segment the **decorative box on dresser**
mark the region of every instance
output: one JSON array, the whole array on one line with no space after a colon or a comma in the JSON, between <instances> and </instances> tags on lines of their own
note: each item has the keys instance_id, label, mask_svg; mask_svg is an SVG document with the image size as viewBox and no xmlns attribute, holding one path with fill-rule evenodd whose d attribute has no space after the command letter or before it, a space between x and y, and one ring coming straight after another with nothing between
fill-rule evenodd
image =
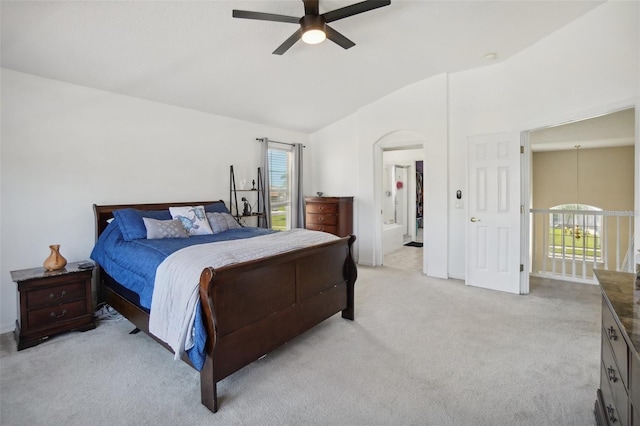
<instances>
[{"instance_id":1,"label":"decorative box on dresser","mask_svg":"<svg viewBox=\"0 0 640 426\"><path fill-rule=\"evenodd\" d=\"M640 291L635 274L602 270L594 270L602 291L602 322L600 383L595 404L595 417L598 425L640 425L640 359L638 353L640 346Z\"/></svg>"},{"instance_id":2,"label":"decorative box on dresser","mask_svg":"<svg viewBox=\"0 0 640 426\"><path fill-rule=\"evenodd\" d=\"M353 196L347 196L345 197L305 197L305 223L306 229L321 231L344 237L353 233Z\"/></svg>"},{"instance_id":3,"label":"decorative box on dresser","mask_svg":"<svg viewBox=\"0 0 640 426\"><path fill-rule=\"evenodd\" d=\"M53 271L46 271L43 267L11 271L12 280L17 283L18 297L18 318L16 322L15 336L18 350L35 346L55 334L73 330L84 331L95 328L91 287L93 268L93 264L84 267L87 262L68 263L64 269ZM82 264L83 268L78 267Z\"/></svg>"}]
</instances>

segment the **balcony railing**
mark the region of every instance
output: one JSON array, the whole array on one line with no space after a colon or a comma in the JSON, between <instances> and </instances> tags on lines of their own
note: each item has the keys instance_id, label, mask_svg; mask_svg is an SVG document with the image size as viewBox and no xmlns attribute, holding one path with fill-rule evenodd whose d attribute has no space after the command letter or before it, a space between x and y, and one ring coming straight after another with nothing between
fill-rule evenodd
<instances>
[{"instance_id":1,"label":"balcony railing","mask_svg":"<svg viewBox=\"0 0 640 426\"><path fill-rule=\"evenodd\" d=\"M594 282L593 269L606 269L629 272L633 272L634 267L633 256L634 234L633 221L634 213L630 211L611 211L540 209L531 209L531 274L536 275L585 282Z\"/></svg>"}]
</instances>

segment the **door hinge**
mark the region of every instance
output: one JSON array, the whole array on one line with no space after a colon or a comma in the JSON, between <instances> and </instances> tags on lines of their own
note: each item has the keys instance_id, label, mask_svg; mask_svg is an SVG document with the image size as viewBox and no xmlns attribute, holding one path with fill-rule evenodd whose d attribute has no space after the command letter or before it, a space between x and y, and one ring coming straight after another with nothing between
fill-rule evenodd
<instances>
[{"instance_id":1,"label":"door hinge","mask_svg":"<svg viewBox=\"0 0 640 426\"><path fill-rule=\"evenodd\" d=\"M524 154L524 146L520 146L520 153L523 154Z\"/></svg>"},{"instance_id":2,"label":"door hinge","mask_svg":"<svg viewBox=\"0 0 640 426\"><path fill-rule=\"evenodd\" d=\"M524 265L522 264L520 264L520 272L524 272Z\"/></svg>"},{"instance_id":3,"label":"door hinge","mask_svg":"<svg viewBox=\"0 0 640 426\"><path fill-rule=\"evenodd\" d=\"M522 214L524 214L524 205L521 205L520 212Z\"/></svg>"}]
</instances>

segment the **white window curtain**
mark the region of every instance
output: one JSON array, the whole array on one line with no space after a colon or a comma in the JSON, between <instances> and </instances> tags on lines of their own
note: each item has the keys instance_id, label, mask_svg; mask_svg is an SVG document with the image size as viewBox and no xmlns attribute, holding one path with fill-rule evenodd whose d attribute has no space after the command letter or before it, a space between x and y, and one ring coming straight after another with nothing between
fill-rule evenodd
<instances>
[{"instance_id":1,"label":"white window curtain","mask_svg":"<svg viewBox=\"0 0 640 426\"><path fill-rule=\"evenodd\" d=\"M271 209L270 194L269 187L270 189L269 168L269 142L267 138L262 138L262 168L261 175L262 173L263 190L265 191L264 196L264 217L261 218L260 226L264 228L271 229Z\"/></svg>"},{"instance_id":2,"label":"white window curtain","mask_svg":"<svg viewBox=\"0 0 640 426\"><path fill-rule=\"evenodd\" d=\"M293 191L295 195L295 200L292 200L292 228L304 228L304 205L303 180L303 150L304 146L298 143L294 145L294 170Z\"/></svg>"}]
</instances>

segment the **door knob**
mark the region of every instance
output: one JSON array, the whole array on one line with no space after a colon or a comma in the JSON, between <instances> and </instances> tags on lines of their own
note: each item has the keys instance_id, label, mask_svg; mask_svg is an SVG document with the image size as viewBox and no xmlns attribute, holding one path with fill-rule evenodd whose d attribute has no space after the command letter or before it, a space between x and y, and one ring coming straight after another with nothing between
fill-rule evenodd
<instances>
[{"instance_id":1,"label":"door knob","mask_svg":"<svg viewBox=\"0 0 640 426\"><path fill-rule=\"evenodd\" d=\"M472 222L478 222L481 220L475 217L473 217L469 220Z\"/></svg>"}]
</instances>

